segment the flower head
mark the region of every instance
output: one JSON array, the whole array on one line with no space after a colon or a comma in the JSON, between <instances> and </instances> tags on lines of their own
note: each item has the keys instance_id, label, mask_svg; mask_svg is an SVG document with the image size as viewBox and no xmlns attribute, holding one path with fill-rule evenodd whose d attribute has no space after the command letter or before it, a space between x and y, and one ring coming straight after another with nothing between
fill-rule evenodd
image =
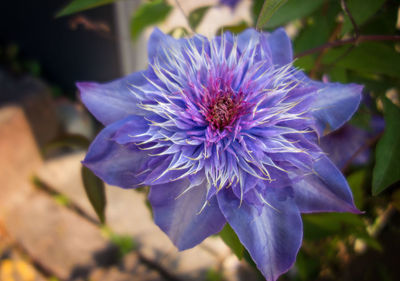
<instances>
[{"instance_id":1,"label":"flower head","mask_svg":"<svg viewBox=\"0 0 400 281\"><path fill-rule=\"evenodd\" d=\"M237 36L227 33L210 40L199 35L192 38L176 40L156 29L149 40L149 69L106 84L78 83L82 100L95 117L106 126L93 142L83 163L107 183L125 188L133 188L143 185L151 186L149 197L156 223L181 251L195 246L208 236L219 232L226 222L230 224L267 280L275 280L292 266L302 241L302 223L300 213L339 211L357 212L348 184L341 173L319 148L318 140L326 129L335 130L348 121L358 107L362 87L354 84L323 83L312 81L292 66L292 50L290 41L282 28L270 33L260 33L250 28Z\"/></svg>"}]
</instances>

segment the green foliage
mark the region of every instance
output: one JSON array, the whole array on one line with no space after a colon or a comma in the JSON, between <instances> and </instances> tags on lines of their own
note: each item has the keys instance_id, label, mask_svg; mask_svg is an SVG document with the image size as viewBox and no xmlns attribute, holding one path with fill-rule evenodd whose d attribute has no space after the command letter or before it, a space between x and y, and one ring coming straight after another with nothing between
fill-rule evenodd
<instances>
[{"instance_id":1,"label":"green foliage","mask_svg":"<svg viewBox=\"0 0 400 281\"><path fill-rule=\"evenodd\" d=\"M354 172L347 177L347 179L353 193L354 202L357 207L357 208L361 209L363 206L363 186L366 176L366 169L362 169Z\"/></svg>"},{"instance_id":2,"label":"green foliage","mask_svg":"<svg viewBox=\"0 0 400 281\"><path fill-rule=\"evenodd\" d=\"M73 14L79 12L101 6L112 3L119 0L73 0L63 9L59 12L57 13L56 17L60 17Z\"/></svg>"},{"instance_id":3,"label":"green foliage","mask_svg":"<svg viewBox=\"0 0 400 281\"><path fill-rule=\"evenodd\" d=\"M220 272L213 269L209 269L206 274L205 281L223 281L224 279L223 274Z\"/></svg>"},{"instance_id":4,"label":"green foliage","mask_svg":"<svg viewBox=\"0 0 400 281\"><path fill-rule=\"evenodd\" d=\"M167 4L165 0L154 0L152 1L144 2L135 12L131 19L130 32L131 30L131 36L133 40L136 40L145 28L155 24L163 21L168 15L171 12L172 8L169 4Z\"/></svg>"},{"instance_id":5,"label":"green foliage","mask_svg":"<svg viewBox=\"0 0 400 281\"><path fill-rule=\"evenodd\" d=\"M100 221L103 225L105 221L105 209L106 205L105 186L102 180L97 177L92 171L84 166L82 166L81 173L84 186L86 194Z\"/></svg>"},{"instance_id":6,"label":"green foliage","mask_svg":"<svg viewBox=\"0 0 400 281\"><path fill-rule=\"evenodd\" d=\"M204 7L200 7L190 12L189 16L188 17L189 24L192 29L195 30L201 22L207 12L211 6L202 6Z\"/></svg>"},{"instance_id":7,"label":"green foliage","mask_svg":"<svg viewBox=\"0 0 400 281\"><path fill-rule=\"evenodd\" d=\"M273 14L268 22L263 28L273 28L281 26L293 20L305 17L311 14L321 6L324 2L324 0L290 0L277 11Z\"/></svg>"},{"instance_id":8,"label":"green foliage","mask_svg":"<svg viewBox=\"0 0 400 281\"><path fill-rule=\"evenodd\" d=\"M368 42L360 44L344 57L341 57L347 52L348 46L329 50L323 58L322 62L327 65L332 64L361 73L372 74L377 74L388 75L394 77L400 77L400 54L392 47L386 44L378 42Z\"/></svg>"},{"instance_id":9,"label":"green foliage","mask_svg":"<svg viewBox=\"0 0 400 281\"><path fill-rule=\"evenodd\" d=\"M381 8L385 0L346 0L347 6L355 21L358 26L360 26L363 24ZM342 34L346 33L353 30L353 26L349 18L346 14L343 24L342 30Z\"/></svg>"},{"instance_id":10,"label":"green foliage","mask_svg":"<svg viewBox=\"0 0 400 281\"><path fill-rule=\"evenodd\" d=\"M233 252L239 259L243 258L244 248L236 234L233 230L229 225L230 224L226 224L219 234L220 236L227 246L229 246Z\"/></svg>"},{"instance_id":11,"label":"green foliage","mask_svg":"<svg viewBox=\"0 0 400 281\"><path fill-rule=\"evenodd\" d=\"M116 233L112 231L112 229L107 226L103 226L101 229L102 234L108 239L112 242L111 243L118 247L119 255L120 258L122 258L133 250L137 249L137 244L133 238L131 236L125 235L116 234Z\"/></svg>"},{"instance_id":12,"label":"green foliage","mask_svg":"<svg viewBox=\"0 0 400 281\"><path fill-rule=\"evenodd\" d=\"M399 128L400 114L400 108L393 104L387 98L383 98L385 124L385 133L378 143L376 151L376 163L373 171L372 192L374 196L378 194L394 183L400 180L400 132Z\"/></svg>"},{"instance_id":13,"label":"green foliage","mask_svg":"<svg viewBox=\"0 0 400 281\"><path fill-rule=\"evenodd\" d=\"M224 26L219 29L219 30L215 33L219 35L226 31L229 31L233 33L233 34L237 34L243 31L249 27L247 23L245 21L241 21L241 22L235 25Z\"/></svg>"},{"instance_id":14,"label":"green foliage","mask_svg":"<svg viewBox=\"0 0 400 281\"><path fill-rule=\"evenodd\" d=\"M287 0L265 0L258 18L256 26L257 29L262 29L267 23L271 18L276 11L284 4L285 4Z\"/></svg>"}]
</instances>

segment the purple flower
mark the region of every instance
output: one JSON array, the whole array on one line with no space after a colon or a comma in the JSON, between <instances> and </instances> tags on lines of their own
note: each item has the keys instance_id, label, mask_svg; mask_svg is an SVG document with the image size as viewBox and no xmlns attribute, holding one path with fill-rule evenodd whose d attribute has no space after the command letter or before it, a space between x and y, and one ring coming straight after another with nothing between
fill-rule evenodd
<instances>
[{"instance_id":1,"label":"purple flower","mask_svg":"<svg viewBox=\"0 0 400 281\"><path fill-rule=\"evenodd\" d=\"M228 33L210 40L198 35L192 38L176 40L156 29L151 36L148 47L149 61L148 69L106 84L78 83L82 101L96 118L106 126L94 140L83 163L108 184L129 188L145 185L151 186L149 197L156 223L180 250L191 248L209 236L219 232L228 221L267 280L275 280L292 266L302 241L302 228L301 213L340 211L358 213L345 178L318 146L318 140L326 128L337 129L349 120L359 105L362 87L354 84L323 83L312 81L292 66L292 44L282 28L272 33L262 33L249 29L237 36Z\"/></svg>"},{"instance_id":2,"label":"purple flower","mask_svg":"<svg viewBox=\"0 0 400 281\"><path fill-rule=\"evenodd\" d=\"M229 6L232 10L235 9L235 8L241 0L220 0L219 2L220 4Z\"/></svg>"}]
</instances>

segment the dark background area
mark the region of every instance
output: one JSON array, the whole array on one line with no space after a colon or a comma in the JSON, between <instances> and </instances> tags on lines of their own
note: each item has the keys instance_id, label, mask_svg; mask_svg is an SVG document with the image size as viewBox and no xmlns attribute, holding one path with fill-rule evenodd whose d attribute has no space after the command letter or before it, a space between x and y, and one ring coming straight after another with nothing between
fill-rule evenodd
<instances>
[{"instance_id":1,"label":"dark background area","mask_svg":"<svg viewBox=\"0 0 400 281\"><path fill-rule=\"evenodd\" d=\"M64 95L71 97L75 96L75 81L105 81L116 78L121 75L119 71L117 45L114 24L114 12L111 4L69 17L55 18L56 13L70 1L39 0L31 1L16 0L18 1L3 1L0 10L0 46L6 47L12 44L18 46L18 58L24 60L32 60L37 62L40 67L40 76L52 85L62 89ZM92 23L100 26L92 30ZM104 27L110 28L104 33ZM103 31L98 30L103 26Z\"/></svg>"}]
</instances>

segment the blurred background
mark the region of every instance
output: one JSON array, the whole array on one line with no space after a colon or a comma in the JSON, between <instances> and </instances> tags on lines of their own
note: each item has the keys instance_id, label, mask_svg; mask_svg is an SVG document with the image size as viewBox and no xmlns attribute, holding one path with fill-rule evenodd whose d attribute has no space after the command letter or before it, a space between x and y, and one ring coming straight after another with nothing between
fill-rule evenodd
<instances>
[{"instance_id":1,"label":"blurred background","mask_svg":"<svg viewBox=\"0 0 400 281\"><path fill-rule=\"evenodd\" d=\"M228 230L215 237L211 237L193 249L179 253L166 236L153 222L146 198L147 189L131 191L105 186L105 193L88 199L102 184L90 175L83 183L81 165L88 143L101 128L80 103L75 85L77 81L106 82L147 67L147 40L154 26L175 37L190 36L194 31L210 38L224 30L238 33L255 25L264 1L258 0L227 1L209 0L155 0L151 1L129 0L83 0L79 1L61 0L3 1L0 11L0 281L74 280L102 281L155 280L177 281L192 280L220 281L263 280L244 250ZM391 281L400 280L400 194L399 190L400 166L400 142L399 127L400 47L399 43L400 13L398 0L289 0L272 17L264 27L267 32L283 25L293 41L296 58L295 65L308 73L312 78L345 83L353 82L365 85L363 104L348 126L335 133L333 143L320 143L334 155L346 152L350 156L340 165L352 188L357 207L366 213L360 216L349 214L321 214L304 216L304 241L295 266L278 280L376 280ZM372 187L373 175L379 167L379 144L384 138L389 139L381 147L391 147L390 157L384 160L390 165L384 179L385 186ZM396 108L388 114L382 104L383 98ZM100 222L102 215L107 219L104 224Z\"/></svg>"}]
</instances>

